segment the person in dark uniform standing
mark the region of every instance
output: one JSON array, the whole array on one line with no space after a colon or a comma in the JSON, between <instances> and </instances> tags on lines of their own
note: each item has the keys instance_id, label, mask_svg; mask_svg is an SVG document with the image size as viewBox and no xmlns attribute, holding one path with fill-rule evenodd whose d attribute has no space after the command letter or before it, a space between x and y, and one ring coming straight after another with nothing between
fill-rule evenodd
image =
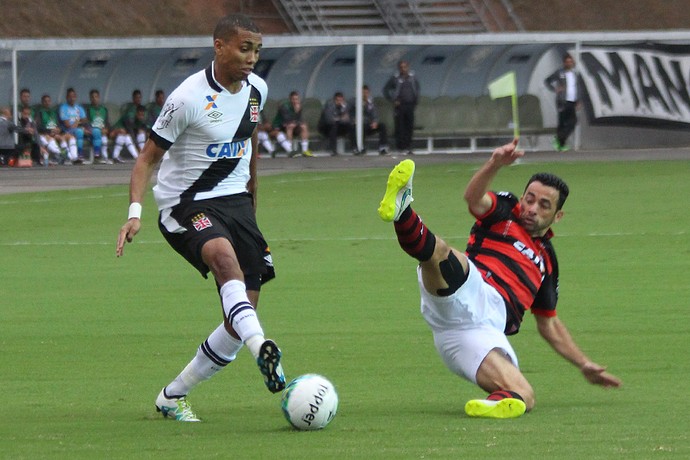
<instances>
[{"instance_id":1,"label":"person in dark uniform standing","mask_svg":"<svg viewBox=\"0 0 690 460\"><path fill-rule=\"evenodd\" d=\"M156 407L164 416L187 422L200 421L186 399L188 392L230 364L245 344L253 355L269 391L276 394L285 388L285 378L281 363L281 351L273 340L266 339L255 310L261 285L274 276L271 254L256 221L257 166L256 161L258 151L257 124L267 97L267 83L253 72L262 46L262 37L255 23L245 15L235 14L221 18L213 34L214 60L207 68L188 77L169 96L132 170L128 219L120 229L115 254L122 257L125 243L131 242L140 230L142 204L151 173L161 163L153 193L159 209L159 229L169 244L206 278L209 272L213 275L223 312L223 321L198 348L195 356L176 378L161 390L155 402Z\"/></svg>"},{"instance_id":2,"label":"person in dark uniform standing","mask_svg":"<svg viewBox=\"0 0 690 460\"><path fill-rule=\"evenodd\" d=\"M568 151L566 143L568 138L575 129L577 122L577 112L581 90L581 80L579 75L575 69L575 62L573 58L570 54L566 54L563 59L563 67L546 78L544 82L547 87L556 94L556 99L558 115L558 123L556 135L553 141L554 148L558 151Z\"/></svg>"},{"instance_id":3,"label":"person in dark uniform standing","mask_svg":"<svg viewBox=\"0 0 690 460\"><path fill-rule=\"evenodd\" d=\"M415 109L419 101L420 89L420 84L413 71L410 70L409 61L401 60L398 64L398 72L391 77L384 86L383 91L384 97L394 104L394 125L396 145L397 149L408 154L412 154L412 141L415 122Z\"/></svg>"}]
</instances>

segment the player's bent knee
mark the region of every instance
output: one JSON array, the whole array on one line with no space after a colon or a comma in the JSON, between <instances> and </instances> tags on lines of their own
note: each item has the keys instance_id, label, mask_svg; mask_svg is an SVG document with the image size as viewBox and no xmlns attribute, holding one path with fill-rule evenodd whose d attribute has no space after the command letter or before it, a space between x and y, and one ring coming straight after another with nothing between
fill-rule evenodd
<instances>
[{"instance_id":1,"label":"player's bent knee","mask_svg":"<svg viewBox=\"0 0 690 460\"><path fill-rule=\"evenodd\" d=\"M442 276L449 288L438 289L436 293L440 296L449 296L456 292L465 282L467 279L468 274L466 273L465 268L452 250L449 250L447 258L439 263L439 269Z\"/></svg>"}]
</instances>

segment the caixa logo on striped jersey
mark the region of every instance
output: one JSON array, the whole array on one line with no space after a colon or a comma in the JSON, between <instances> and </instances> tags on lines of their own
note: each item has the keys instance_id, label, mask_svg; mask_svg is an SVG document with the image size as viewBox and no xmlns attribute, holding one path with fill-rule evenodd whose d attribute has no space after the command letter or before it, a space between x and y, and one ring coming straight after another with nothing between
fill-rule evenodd
<instances>
[{"instance_id":1,"label":"caixa logo on striped jersey","mask_svg":"<svg viewBox=\"0 0 690 460\"><path fill-rule=\"evenodd\" d=\"M208 145L206 151L207 156L211 158L240 158L245 154L247 145L249 139L241 141L228 143L212 144Z\"/></svg>"}]
</instances>

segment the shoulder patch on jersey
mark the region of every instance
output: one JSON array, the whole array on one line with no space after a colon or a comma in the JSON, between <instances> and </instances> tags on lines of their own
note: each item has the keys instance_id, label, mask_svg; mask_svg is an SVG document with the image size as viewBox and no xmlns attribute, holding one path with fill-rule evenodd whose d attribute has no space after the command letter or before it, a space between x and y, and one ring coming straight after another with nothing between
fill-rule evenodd
<instances>
[{"instance_id":1,"label":"shoulder patch on jersey","mask_svg":"<svg viewBox=\"0 0 690 460\"><path fill-rule=\"evenodd\" d=\"M160 113L156 127L158 129L163 129L167 128L171 121L175 112L176 112L184 106L184 102L180 101L168 100Z\"/></svg>"}]
</instances>

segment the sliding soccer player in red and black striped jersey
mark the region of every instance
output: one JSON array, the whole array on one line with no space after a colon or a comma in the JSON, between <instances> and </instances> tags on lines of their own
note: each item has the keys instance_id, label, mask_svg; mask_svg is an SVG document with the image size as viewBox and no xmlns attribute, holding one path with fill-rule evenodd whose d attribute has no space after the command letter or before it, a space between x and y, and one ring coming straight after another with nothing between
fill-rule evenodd
<instances>
[{"instance_id":1,"label":"sliding soccer player in red and black striped jersey","mask_svg":"<svg viewBox=\"0 0 690 460\"><path fill-rule=\"evenodd\" d=\"M398 241L404 251L419 261L417 270L422 314L433 331L435 345L444 362L451 371L476 384L489 393L486 399L475 399L467 402L464 409L469 416L496 418L518 417L534 407L534 390L519 369L517 356L506 336L517 333L526 310L532 310L541 336L563 357L578 367L588 382L606 387L620 387L621 381L585 355L574 341L566 327L556 314L558 294L558 264L551 240L553 233L550 227L564 217L562 208L569 192L567 184L554 174L538 173L529 179L521 197L508 192L492 192L490 187L499 170L522 157L516 140L494 150L490 158L469 181L464 194L470 212L476 218L465 252L453 248L430 231L409 204L413 201L411 191L415 165L411 160L403 160L390 173L385 194L378 211L384 221L393 221Z\"/></svg>"}]
</instances>

